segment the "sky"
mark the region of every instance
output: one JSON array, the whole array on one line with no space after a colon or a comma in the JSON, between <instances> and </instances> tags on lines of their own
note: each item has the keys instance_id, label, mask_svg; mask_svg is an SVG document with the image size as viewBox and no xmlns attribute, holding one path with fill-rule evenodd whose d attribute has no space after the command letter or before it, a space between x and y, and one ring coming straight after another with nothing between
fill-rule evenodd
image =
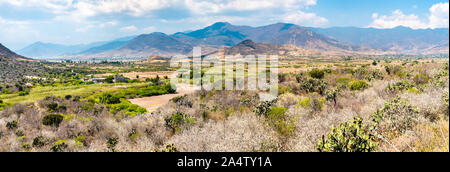
<instances>
[{"instance_id":1,"label":"sky","mask_svg":"<svg viewBox=\"0 0 450 172\"><path fill-rule=\"evenodd\" d=\"M419 29L449 28L449 0L0 0L0 43L14 50L20 49L37 41L70 45L112 40L117 38L154 32L162 32L168 34L199 29L220 21L229 22L236 25L260 26L282 22L311 27L343 27L350 26L354 27L391 28L402 26Z\"/></svg>"}]
</instances>

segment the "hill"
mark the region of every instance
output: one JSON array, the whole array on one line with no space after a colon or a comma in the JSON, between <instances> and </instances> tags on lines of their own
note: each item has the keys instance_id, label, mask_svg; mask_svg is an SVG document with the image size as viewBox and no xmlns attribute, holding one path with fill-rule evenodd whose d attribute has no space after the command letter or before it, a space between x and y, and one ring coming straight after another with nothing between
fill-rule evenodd
<instances>
[{"instance_id":1,"label":"hill","mask_svg":"<svg viewBox=\"0 0 450 172\"><path fill-rule=\"evenodd\" d=\"M309 28L318 33L323 34L347 44L354 45L366 46L385 51L391 51L399 53L422 54L439 54L444 53L448 54L449 34L449 29L413 29L405 27L398 27L391 29L360 28L351 27L335 27L331 28Z\"/></svg>"}]
</instances>

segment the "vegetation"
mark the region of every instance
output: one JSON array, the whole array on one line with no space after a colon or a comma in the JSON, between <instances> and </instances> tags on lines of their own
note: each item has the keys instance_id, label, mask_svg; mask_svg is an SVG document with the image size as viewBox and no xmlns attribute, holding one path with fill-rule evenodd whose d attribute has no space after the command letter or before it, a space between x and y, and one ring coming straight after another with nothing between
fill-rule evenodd
<instances>
[{"instance_id":1,"label":"vegetation","mask_svg":"<svg viewBox=\"0 0 450 172\"><path fill-rule=\"evenodd\" d=\"M163 72L152 72L160 70L175 70L164 63L151 65L145 62L111 62L89 63L77 62L43 63L44 66L55 69L51 74L45 74L38 78L26 78L17 85L1 83L0 108L0 151L12 151L89 152L93 151L112 152L144 151L161 152L186 152L256 151L269 152L295 151L346 152L382 152L435 151L448 152L449 139L448 94L448 58L436 59L394 56L345 56L337 60L324 57L292 58L281 59L279 67L279 96L274 101L260 101L261 90L201 90L184 95L169 95L177 91L169 85L170 81ZM159 95L167 96L158 109L147 109L133 103L146 100ZM91 78L106 78L105 83L94 82ZM128 82L117 81L117 76L127 80ZM152 73L139 73L145 70ZM202 73L207 76L206 68ZM143 102L149 104L154 102Z\"/></svg>"},{"instance_id":2,"label":"vegetation","mask_svg":"<svg viewBox=\"0 0 450 172\"><path fill-rule=\"evenodd\" d=\"M323 136L321 140L319 140L317 147L318 151L323 152L370 152L375 151L377 144L374 140L374 136L369 133L369 129L363 124L363 120L360 118L357 118L341 124L337 128L332 127L331 131L328 135L328 137Z\"/></svg>"}]
</instances>

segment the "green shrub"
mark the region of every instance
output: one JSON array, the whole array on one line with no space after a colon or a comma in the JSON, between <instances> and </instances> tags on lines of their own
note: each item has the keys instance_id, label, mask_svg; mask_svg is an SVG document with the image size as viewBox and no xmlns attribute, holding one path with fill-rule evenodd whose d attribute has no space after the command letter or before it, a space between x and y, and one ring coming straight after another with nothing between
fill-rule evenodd
<instances>
[{"instance_id":1,"label":"green shrub","mask_svg":"<svg viewBox=\"0 0 450 172\"><path fill-rule=\"evenodd\" d=\"M59 127L60 123L63 121L64 117L61 115L55 114L52 114L45 116L42 121L44 125L56 127Z\"/></svg>"},{"instance_id":2,"label":"green shrub","mask_svg":"<svg viewBox=\"0 0 450 172\"><path fill-rule=\"evenodd\" d=\"M353 76L361 80L365 79L366 80L370 81L375 80L382 80L384 78L383 73L382 74L379 70L369 69L366 67L361 67L352 72Z\"/></svg>"},{"instance_id":3,"label":"green shrub","mask_svg":"<svg viewBox=\"0 0 450 172\"><path fill-rule=\"evenodd\" d=\"M74 139L75 142L75 146L76 145L81 147L85 145L85 137L83 136L79 136Z\"/></svg>"},{"instance_id":4,"label":"green shrub","mask_svg":"<svg viewBox=\"0 0 450 172\"><path fill-rule=\"evenodd\" d=\"M348 85L351 81L352 80L348 77L340 77L336 79L336 83L338 87L342 87L347 88Z\"/></svg>"},{"instance_id":5,"label":"green shrub","mask_svg":"<svg viewBox=\"0 0 450 172\"><path fill-rule=\"evenodd\" d=\"M112 114L116 114L121 111L124 111L128 116L133 117L137 115L146 113L147 111L147 109L142 107L138 105L133 104L129 101L123 98L119 104L116 104L110 105L110 111Z\"/></svg>"},{"instance_id":6,"label":"green shrub","mask_svg":"<svg viewBox=\"0 0 450 172\"><path fill-rule=\"evenodd\" d=\"M112 152L116 152L115 147L118 143L119 141L120 140L116 137L110 137L109 139L108 137L107 144L108 150L109 148Z\"/></svg>"},{"instance_id":7,"label":"green shrub","mask_svg":"<svg viewBox=\"0 0 450 172\"><path fill-rule=\"evenodd\" d=\"M72 99L72 95L67 95L66 94L65 99L68 100Z\"/></svg>"},{"instance_id":8,"label":"green shrub","mask_svg":"<svg viewBox=\"0 0 450 172\"><path fill-rule=\"evenodd\" d=\"M363 124L363 120L360 118L357 118L341 124L337 127L332 127L331 131L326 139L324 135L318 142L317 146L318 152L371 152L375 150L378 144L374 140L374 136L369 133L369 129Z\"/></svg>"},{"instance_id":9,"label":"green shrub","mask_svg":"<svg viewBox=\"0 0 450 172\"><path fill-rule=\"evenodd\" d=\"M49 103L48 105L47 103L47 108L49 112L54 112L58 110L58 104L56 103Z\"/></svg>"},{"instance_id":10,"label":"green shrub","mask_svg":"<svg viewBox=\"0 0 450 172\"><path fill-rule=\"evenodd\" d=\"M350 90L355 91L359 90L363 90L369 88L369 84L367 82L360 80L355 80L351 82L350 82L348 86Z\"/></svg>"},{"instance_id":11,"label":"green shrub","mask_svg":"<svg viewBox=\"0 0 450 172\"><path fill-rule=\"evenodd\" d=\"M408 89L413 88L413 86L409 81L405 80L401 80L401 81L395 83L391 85L392 84L388 84L388 86L386 88L387 91L392 92L400 92Z\"/></svg>"},{"instance_id":12,"label":"green shrub","mask_svg":"<svg viewBox=\"0 0 450 172\"><path fill-rule=\"evenodd\" d=\"M300 82L300 88L306 92L309 93L316 92L322 95L328 86L328 83L322 80L318 79L310 78L312 79L305 79Z\"/></svg>"},{"instance_id":13,"label":"green shrub","mask_svg":"<svg viewBox=\"0 0 450 172\"><path fill-rule=\"evenodd\" d=\"M114 94L108 93L104 93L103 95L99 97L99 102L105 104L118 104L122 101L120 101L120 97Z\"/></svg>"},{"instance_id":14,"label":"green shrub","mask_svg":"<svg viewBox=\"0 0 450 172\"><path fill-rule=\"evenodd\" d=\"M381 109L378 110L370 116L373 123L375 127L374 127L376 132L384 136L389 137L394 136L400 134L413 127L417 123L417 119L419 114L419 110L415 107L411 105L405 100L399 98L395 98L385 103L385 106Z\"/></svg>"},{"instance_id":15,"label":"green shrub","mask_svg":"<svg viewBox=\"0 0 450 172\"><path fill-rule=\"evenodd\" d=\"M16 120L14 120L10 122L7 122L6 127L10 130L16 129L18 126L18 121Z\"/></svg>"},{"instance_id":16,"label":"green shrub","mask_svg":"<svg viewBox=\"0 0 450 172\"><path fill-rule=\"evenodd\" d=\"M273 119L278 119L283 118L286 112L287 111L285 107L272 107L271 109L270 107L268 114L267 112L266 118Z\"/></svg>"},{"instance_id":17,"label":"green shrub","mask_svg":"<svg viewBox=\"0 0 450 172\"><path fill-rule=\"evenodd\" d=\"M295 129L295 125L292 119L288 119L288 118L286 114L286 108L284 107L272 107L267 114L266 117L272 127L274 127L277 132L281 135L284 136L288 136L292 135L292 134Z\"/></svg>"},{"instance_id":18,"label":"green shrub","mask_svg":"<svg viewBox=\"0 0 450 172\"><path fill-rule=\"evenodd\" d=\"M299 100L298 105L299 106L305 108L306 108L310 105L311 101L308 97L306 97L302 100Z\"/></svg>"},{"instance_id":19,"label":"green shrub","mask_svg":"<svg viewBox=\"0 0 450 172\"><path fill-rule=\"evenodd\" d=\"M258 115L260 116L262 115L266 116L271 106L276 103L276 100L272 100L274 101L265 101L260 103L255 106L253 112Z\"/></svg>"},{"instance_id":20,"label":"green shrub","mask_svg":"<svg viewBox=\"0 0 450 172\"><path fill-rule=\"evenodd\" d=\"M337 99L339 95L340 97L340 89L336 89L338 88L334 89L328 90L325 92L326 100L329 101L333 101L336 106L337 103Z\"/></svg>"},{"instance_id":21,"label":"green shrub","mask_svg":"<svg viewBox=\"0 0 450 172\"><path fill-rule=\"evenodd\" d=\"M196 122L195 118L191 117L190 116L180 112L176 112L178 113L173 114L170 116L166 118L165 117L166 126L174 131L174 132L180 130L182 126L187 125L192 125L196 123Z\"/></svg>"},{"instance_id":22,"label":"green shrub","mask_svg":"<svg viewBox=\"0 0 450 172\"><path fill-rule=\"evenodd\" d=\"M321 79L323 79L325 74L323 70L320 70L316 69L309 72L309 73L312 78Z\"/></svg>"},{"instance_id":23,"label":"green shrub","mask_svg":"<svg viewBox=\"0 0 450 172\"><path fill-rule=\"evenodd\" d=\"M388 74L389 75L396 75L400 72L403 71L403 67L398 65L387 65L386 67L385 65L385 70Z\"/></svg>"},{"instance_id":24,"label":"green shrub","mask_svg":"<svg viewBox=\"0 0 450 172\"><path fill-rule=\"evenodd\" d=\"M29 95L29 92L25 91L21 91L21 93L20 91L18 95L20 96L24 96Z\"/></svg>"},{"instance_id":25,"label":"green shrub","mask_svg":"<svg viewBox=\"0 0 450 172\"><path fill-rule=\"evenodd\" d=\"M56 142L55 142L54 146L51 147L51 151L56 152L62 152L68 147L67 142L66 140L60 140Z\"/></svg>"},{"instance_id":26,"label":"green shrub","mask_svg":"<svg viewBox=\"0 0 450 172\"><path fill-rule=\"evenodd\" d=\"M33 147L41 147L45 145L46 143L46 139L42 136L38 136L34 138L32 144Z\"/></svg>"},{"instance_id":27,"label":"green shrub","mask_svg":"<svg viewBox=\"0 0 450 172\"><path fill-rule=\"evenodd\" d=\"M428 81L431 79L428 76L422 73L418 73L420 74L415 75L413 79L414 83L417 85L425 84L429 82Z\"/></svg>"},{"instance_id":28,"label":"green shrub","mask_svg":"<svg viewBox=\"0 0 450 172\"><path fill-rule=\"evenodd\" d=\"M170 145L166 145L166 148L161 150L155 149L150 151L153 152L179 152L178 149L173 145L175 144L168 144Z\"/></svg>"}]
</instances>

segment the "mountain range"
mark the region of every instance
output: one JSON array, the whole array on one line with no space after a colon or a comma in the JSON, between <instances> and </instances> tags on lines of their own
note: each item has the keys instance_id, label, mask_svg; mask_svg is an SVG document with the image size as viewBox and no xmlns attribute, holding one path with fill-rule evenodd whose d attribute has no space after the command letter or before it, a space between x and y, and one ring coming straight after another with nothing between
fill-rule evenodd
<instances>
[{"instance_id":1,"label":"mountain range","mask_svg":"<svg viewBox=\"0 0 450 172\"><path fill-rule=\"evenodd\" d=\"M292 24L280 23L259 27L243 26L239 26L224 22L219 22L199 30L185 32L181 32L170 35L158 32L123 38L107 42L100 42L84 45L65 46L52 44L36 43L18 51L18 53L28 57L48 57L53 56L76 57L86 58L91 57L138 57L161 56L170 56L182 54L189 54L194 46L199 46L203 48L204 53L214 53L226 47L232 47L238 45L244 41L249 40L255 43L263 43L283 46L284 45L295 46L300 49L305 49L328 54L384 54L388 53L423 54L448 54L449 40L449 29L418 29L416 30L404 27L399 27L391 29L358 28L352 27L314 28L304 27Z\"/></svg>"}]
</instances>

